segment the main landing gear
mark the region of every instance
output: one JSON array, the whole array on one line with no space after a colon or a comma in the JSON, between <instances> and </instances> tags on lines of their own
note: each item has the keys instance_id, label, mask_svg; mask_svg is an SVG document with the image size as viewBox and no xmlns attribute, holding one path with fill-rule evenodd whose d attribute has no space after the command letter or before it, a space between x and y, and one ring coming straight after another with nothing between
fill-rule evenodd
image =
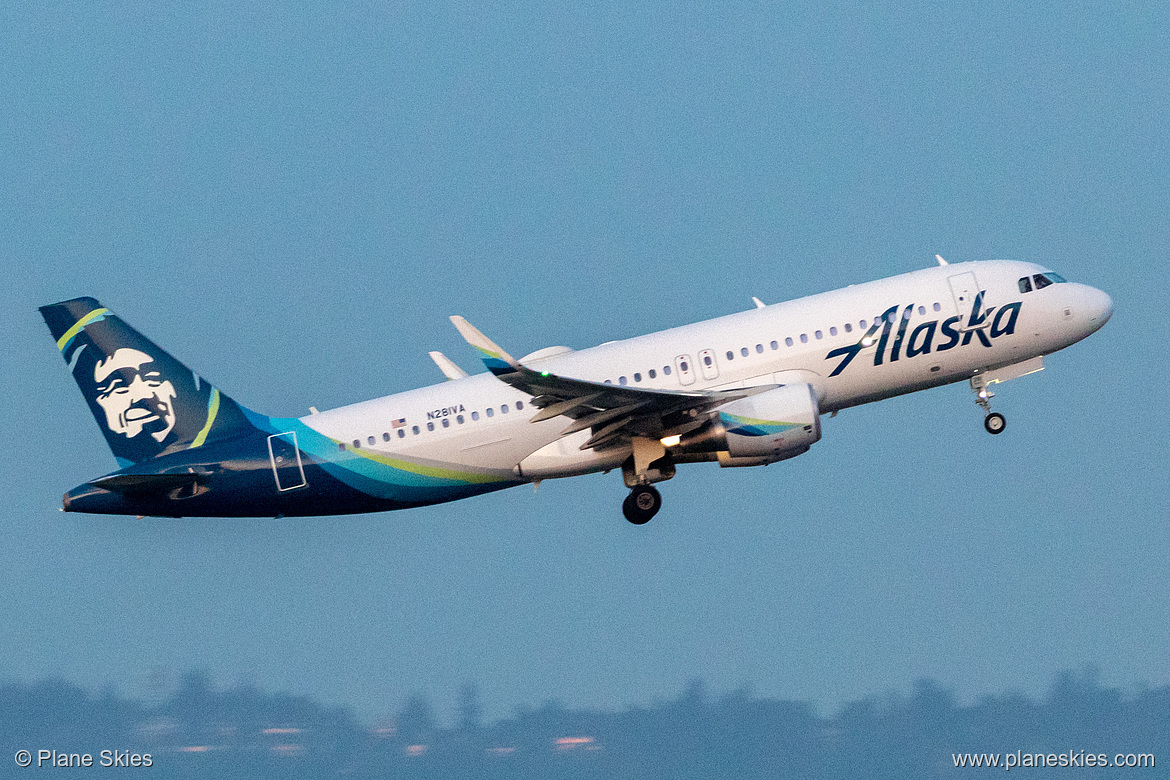
<instances>
[{"instance_id":1,"label":"main landing gear","mask_svg":"<svg viewBox=\"0 0 1170 780\"><path fill-rule=\"evenodd\" d=\"M654 517L661 507L662 499L658 490L649 485L639 485L633 488L623 503L623 513L629 522L636 525L644 524Z\"/></svg>"},{"instance_id":2,"label":"main landing gear","mask_svg":"<svg viewBox=\"0 0 1170 780\"><path fill-rule=\"evenodd\" d=\"M984 426L988 433L995 435L1002 433L1006 427L1006 419L1002 414L991 412L990 407L990 398L995 396L988 388L981 375L976 375L970 379L970 386L976 394L976 402L985 412Z\"/></svg>"},{"instance_id":3,"label":"main landing gear","mask_svg":"<svg viewBox=\"0 0 1170 780\"><path fill-rule=\"evenodd\" d=\"M631 491L622 504L624 516L631 523L637 525L645 524L657 514L662 505L661 494L650 484L672 478L676 472L674 462L659 439L637 436L631 439L632 454L622 465L623 482Z\"/></svg>"}]
</instances>

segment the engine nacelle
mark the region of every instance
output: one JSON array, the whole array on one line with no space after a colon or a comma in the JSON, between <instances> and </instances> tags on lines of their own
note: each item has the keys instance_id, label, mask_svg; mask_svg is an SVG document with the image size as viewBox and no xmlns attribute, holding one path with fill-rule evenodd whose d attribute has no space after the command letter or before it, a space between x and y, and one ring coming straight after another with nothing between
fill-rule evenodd
<instances>
[{"instance_id":1,"label":"engine nacelle","mask_svg":"<svg viewBox=\"0 0 1170 780\"><path fill-rule=\"evenodd\" d=\"M764 465L800 455L821 438L820 416L815 390L809 384L794 384L784 386L729 403L719 408L708 424L682 437L675 451L684 456L694 453L715 453L722 466Z\"/></svg>"}]
</instances>

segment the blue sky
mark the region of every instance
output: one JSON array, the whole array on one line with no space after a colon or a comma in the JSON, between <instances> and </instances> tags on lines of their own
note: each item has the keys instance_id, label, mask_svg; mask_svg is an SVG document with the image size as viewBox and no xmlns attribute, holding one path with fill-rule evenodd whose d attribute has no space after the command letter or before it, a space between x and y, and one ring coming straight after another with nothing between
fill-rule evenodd
<instances>
[{"instance_id":1,"label":"blue sky","mask_svg":"<svg viewBox=\"0 0 1170 780\"><path fill-rule=\"evenodd\" d=\"M1167 365L1165 350L1170 55L1165 8L1051 4L855 8L855 4L357 4L225 3L178 9L142 4L0 6L0 251L5 407L0 611L0 676L29 680L52 675L139 692L153 669L205 668L224 683L241 680L351 705L370 720L396 711L411 691L429 694L446 715L463 681L479 684L489 715L556 697L569 704L615 707L676 695L688 680L813 701L823 708L934 677L966 699L1011 688L1041 693L1059 670L1094 663L1111 685L1170 683ZM38 304L91 294L247 406L282 416L341 405L441 380L426 351L439 348L470 370L477 364L446 318L462 313L516 355L556 343L579 348L747 308L929 266L936 251L951 260L1032 259L1112 294L1117 313L1101 333L1049 359L1047 371L1003 386L996 402L1010 430L991 439L965 385L944 388L843 412L806 456L759 470L688 466L663 487L666 509L643 529L621 519L621 478L600 474L413 511L345 518L224 521L86 517L58 513L60 493L116 466L37 314Z\"/></svg>"}]
</instances>

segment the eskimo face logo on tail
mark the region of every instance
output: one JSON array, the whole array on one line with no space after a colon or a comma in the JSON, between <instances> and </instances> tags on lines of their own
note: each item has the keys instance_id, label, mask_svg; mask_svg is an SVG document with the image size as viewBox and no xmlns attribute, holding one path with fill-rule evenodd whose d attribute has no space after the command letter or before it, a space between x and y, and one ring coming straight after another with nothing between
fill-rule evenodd
<instances>
[{"instance_id":1,"label":"eskimo face logo on tail","mask_svg":"<svg viewBox=\"0 0 1170 780\"><path fill-rule=\"evenodd\" d=\"M171 381L163 379L153 357L141 351L129 348L120 348L106 359L98 362L94 370L94 379L97 389L96 401L105 413L107 426L110 431L132 439L145 431L160 444L169 435L176 423L174 400L177 394Z\"/></svg>"},{"instance_id":2,"label":"eskimo face logo on tail","mask_svg":"<svg viewBox=\"0 0 1170 780\"><path fill-rule=\"evenodd\" d=\"M874 353L874 366L880 366L887 361L893 363L901 358L905 345L905 357L910 358L972 344L974 339L988 349L992 346L992 340L1001 336L1014 334L1022 303L1017 301L999 308L993 307L983 308L985 291L981 291L975 298L966 326L961 326L964 316L956 315L942 321L934 320L919 323L910 331L909 326L916 304L909 304L898 314L901 307L897 305L891 307L878 318L858 342L832 350L826 355L826 359L843 358L829 376L834 377L842 373L863 349L876 345ZM936 330L940 340L935 344Z\"/></svg>"}]
</instances>

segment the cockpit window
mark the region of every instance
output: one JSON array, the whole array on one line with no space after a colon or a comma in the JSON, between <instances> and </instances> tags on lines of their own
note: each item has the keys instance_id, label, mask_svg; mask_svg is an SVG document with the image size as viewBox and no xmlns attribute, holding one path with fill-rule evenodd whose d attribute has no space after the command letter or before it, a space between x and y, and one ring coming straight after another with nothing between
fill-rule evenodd
<instances>
[{"instance_id":1,"label":"cockpit window","mask_svg":"<svg viewBox=\"0 0 1170 780\"><path fill-rule=\"evenodd\" d=\"M1024 277L1018 280L1019 287L1020 293L1027 293L1032 291L1031 281L1029 277Z\"/></svg>"},{"instance_id":2,"label":"cockpit window","mask_svg":"<svg viewBox=\"0 0 1170 780\"><path fill-rule=\"evenodd\" d=\"M1035 289L1039 290L1056 283L1066 283L1065 279L1059 275L1051 272L1041 274L1037 274L1032 277L1035 284ZM1023 284L1024 280L1021 280L1021 290Z\"/></svg>"}]
</instances>

